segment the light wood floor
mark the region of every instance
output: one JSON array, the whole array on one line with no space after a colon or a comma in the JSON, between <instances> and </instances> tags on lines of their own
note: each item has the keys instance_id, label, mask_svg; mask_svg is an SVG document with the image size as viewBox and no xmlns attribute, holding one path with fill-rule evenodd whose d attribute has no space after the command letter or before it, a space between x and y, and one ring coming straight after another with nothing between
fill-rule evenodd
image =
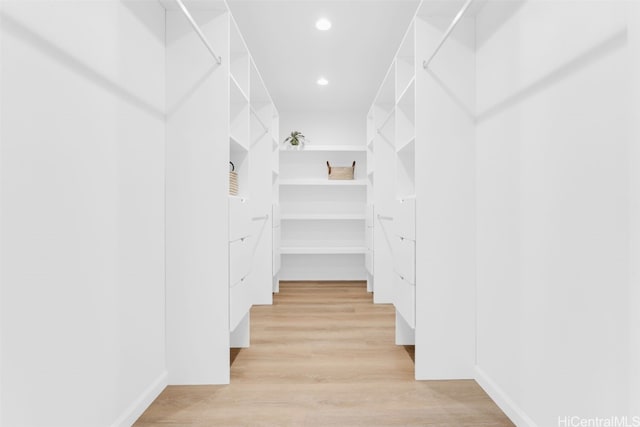
<instances>
[{"instance_id":1,"label":"light wood floor","mask_svg":"<svg viewBox=\"0 0 640 427\"><path fill-rule=\"evenodd\" d=\"M169 386L137 422L135 426L393 426L397 425L438 426L514 426L474 381L414 381L413 376L413 348L394 345L394 308L389 305L374 305L363 282L282 282L279 294L274 296L274 306L255 306L251 312L251 348L232 351L231 384L224 386Z\"/></svg>"}]
</instances>

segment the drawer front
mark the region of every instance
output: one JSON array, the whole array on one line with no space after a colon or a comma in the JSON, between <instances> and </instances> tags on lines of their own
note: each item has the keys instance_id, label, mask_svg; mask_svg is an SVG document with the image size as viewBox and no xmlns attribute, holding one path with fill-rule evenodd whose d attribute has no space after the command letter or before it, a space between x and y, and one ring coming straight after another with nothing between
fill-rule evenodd
<instances>
[{"instance_id":1,"label":"drawer front","mask_svg":"<svg viewBox=\"0 0 640 427\"><path fill-rule=\"evenodd\" d=\"M396 207L393 222L396 235L412 240L415 240L415 224L416 220L415 209L415 199L404 199L396 202Z\"/></svg>"},{"instance_id":2,"label":"drawer front","mask_svg":"<svg viewBox=\"0 0 640 427\"><path fill-rule=\"evenodd\" d=\"M411 328L415 328L415 286L409 283L396 274L395 279L393 297L393 302L397 311L403 318Z\"/></svg>"},{"instance_id":3,"label":"drawer front","mask_svg":"<svg viewBox=\"0 0 640 427\"><path fill-rule=\"evenodd\" d=\"M248 200L235 197L231 197L229 200L229 241L235 241L250 234L252 224L251 217L251 212Z\"/></svg>"},{"instance_id":4,"label":"drawer front","mask_svg":"<svg viewBox=\"0 0 640 427\"><path fill-rule=\"evenodd\" d=\"M394 269L399 276L411 284L415 284L415 242L406 238L395 236L393 236L393 249Z\"/></svg>"},{"instance_id":5,"label":"drawer front","mask_svg":"<svg viewBox=\"0 0 640 427\"><path fill-rule=\"evenodd\" d=\"M229 285L234 286L238 284L242 279L246 277L249 272L252 260L251 259L253 248L253 240L250 236L231 242L229 246L230 274Z\"/></svg>"},{"instance_id":6,"label":"drawer front","mask_svg":"<svg viewBox=\"0 0 640 427\"><path fill-rule=\"evenodd\" d=\"M248 276L242 281L230 289L230 331L235 330L238 325L249 311L252 305L251 296L250 276Z\"/></svg>"}]
</instances>

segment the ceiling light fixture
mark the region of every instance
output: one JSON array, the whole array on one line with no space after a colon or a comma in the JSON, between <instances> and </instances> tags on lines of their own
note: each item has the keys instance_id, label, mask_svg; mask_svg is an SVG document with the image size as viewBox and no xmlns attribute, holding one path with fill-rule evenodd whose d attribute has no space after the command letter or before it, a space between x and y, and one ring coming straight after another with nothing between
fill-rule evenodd
<instances>
[{"instance_id":1,"label":"ceiling light fixture","mask_svg":"<svg viewBox=\"0 0 640 427\"><path fill-rule=\"evenodd\" d=\"M317 80L317 84L321 86L325 86L329 83L327 79L323 77L321 77Z\"/></svg>"},{"instance_id":2,"label":"ceiling light fixture","mask_svg":"<svg viewBox=\"0 0 640 427\"><path fill-rule=\"evenodd\" d=\"M331 22L327 19L326 18L322 18L317 21L315 25L317 29L321 31L325 31L329 30L332 26Z\"/></svg>"}]
</instances>

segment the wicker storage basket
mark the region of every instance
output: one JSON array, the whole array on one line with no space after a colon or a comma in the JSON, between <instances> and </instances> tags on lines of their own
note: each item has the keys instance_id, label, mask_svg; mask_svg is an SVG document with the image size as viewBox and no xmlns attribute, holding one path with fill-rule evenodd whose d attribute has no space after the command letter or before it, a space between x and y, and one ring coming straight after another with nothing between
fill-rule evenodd
<instances>
[{"instance_id":1,"label":"wicker storage basket","mask_svg":"<svg viewBox=\"0 0 640 427\"><path fill-rule=\"evenodd\" d=\"M234 163L230 162L231 169L229 172L229 194L233 196L237 196L238 194L238 177L236 171L235 173L235 168Z\"/></svg>"},{"instance_id":2,"label":"wicker storage basket","mask_svg":"<svg viewBox=\"0 0 640 427\"><path fill-rule=\"evenodd\" d=\"M332 167L327 160L328 174L328 180L354 180L354 175L356 162L354 160L351 167Z\"/></svg>"}]
</instances>

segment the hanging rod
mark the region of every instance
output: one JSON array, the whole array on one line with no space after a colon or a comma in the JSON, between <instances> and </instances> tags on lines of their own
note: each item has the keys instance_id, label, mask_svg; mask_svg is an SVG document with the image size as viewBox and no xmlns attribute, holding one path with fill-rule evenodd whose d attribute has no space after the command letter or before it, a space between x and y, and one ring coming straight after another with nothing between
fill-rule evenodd
<instances>
[{"instance_id":1,"label":"hanging rod","mask_svg":"<svg viewBox=\"0 0 640 427\"><path fill-rule=\"evenodd\" d=\"M269 214L265 214L265 215L257 217L252 217L253 222L254 221L265 220L269 219Z\"/></svg>"},{"instance_id":2,"label":"hanging rod","mask_svg":"<svg viewBox=\"0 0 640 427\"><path fill-rule=\"evenodd\" d=\"M175 0L176 4L178 5L189 22L201 40L212 55L216 61L218 65L221 65L222 61L221 57L216 54L202 31L186 7L181 0Z\"/></svg>"},{"instance_id":3,"label":"hanging rod","mask_svg":"<svg viewBox=\"0 0 640 427\"><path fill-rule=\"evenodd\" d=\"M455 17L444 34L442 38L437 46L434 51L428 59L423 61L423 68L426 69L442 47L450 35L466 12L473 0L467 0Z\"/></svg>"},{"instance_id":4,"label":"hanging rod","mask_svg":"<svg viewBox=\"0 0 640 427\"><path fill-rule=\"evenodd\" d=\"M390 216L385 216L378 214L377 217L379 220L383 220L392 221L394 218Z\"/></svg>"}]
</instances>

